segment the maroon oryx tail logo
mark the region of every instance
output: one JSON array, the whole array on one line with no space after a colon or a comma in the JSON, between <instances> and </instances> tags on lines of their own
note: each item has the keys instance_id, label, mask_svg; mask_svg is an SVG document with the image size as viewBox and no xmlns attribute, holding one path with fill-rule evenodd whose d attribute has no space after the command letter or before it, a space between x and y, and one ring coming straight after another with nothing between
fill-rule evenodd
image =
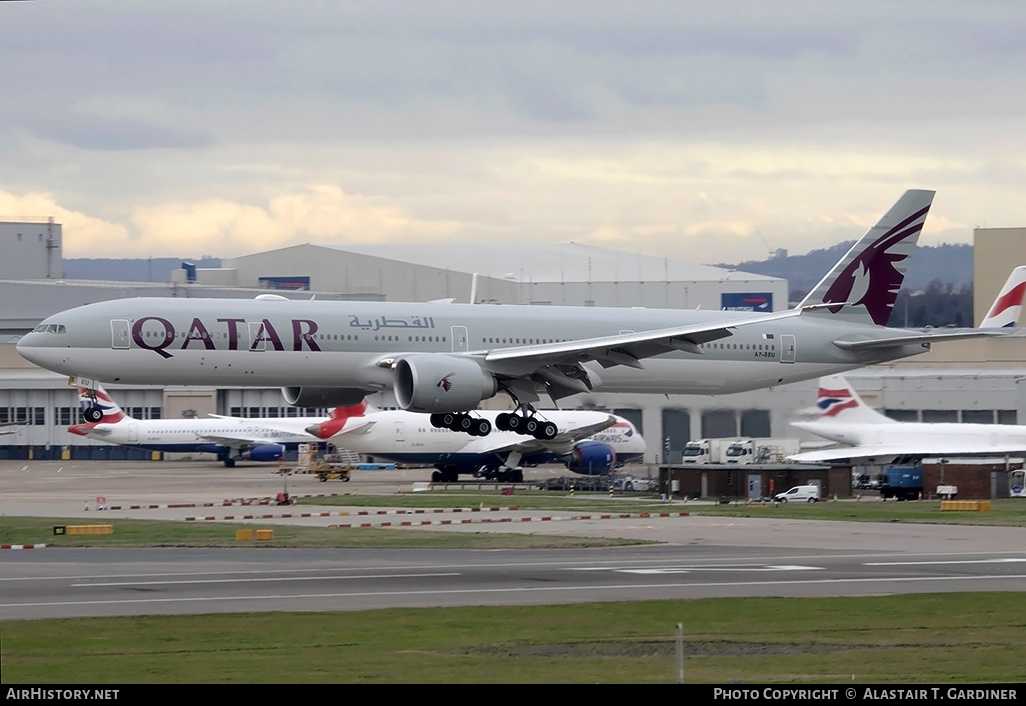
<instances>
[{"instance_id":1,"label":"maroon oryx tail logo","mask_svg":"<svg viewBox=\"0 0 1026 706\"><path fill-rule=\"evenodd\" d=\"M442 388L445 392L449 392L452 386L452 382L449 378L454 375L456 371L451 371L451 372L442 377L436 384L436 387Z\"/></svg>"}]
</instances>

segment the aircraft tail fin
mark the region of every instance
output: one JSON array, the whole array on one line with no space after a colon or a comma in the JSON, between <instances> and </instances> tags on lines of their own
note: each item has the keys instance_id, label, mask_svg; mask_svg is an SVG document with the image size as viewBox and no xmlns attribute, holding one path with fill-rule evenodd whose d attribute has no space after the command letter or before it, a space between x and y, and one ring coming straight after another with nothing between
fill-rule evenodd
<instances>
[{"instance_id":1,"label":"aircraft tail fin","mask_svg":"<svg viewBox=\"0 0 1026 706\"><path fill-rule=\"evenodd\" d=\"M345 425L348 419L363 417L368 407L367 401L363 400L358 404L346 407L337 407L330 412L329 419L305 428L307 432L321 439L327 439L339 433Z\"/></svg>"},{"instance_id":2,"label":"aircraft tail fin","mask_svg":"<svg viewBox=\"0 0 1026 706\"><path fill-rule=\"evenodd\" d=\"M817 401L818 414L816 422L833 422L846 424L859 423L878 423L892 420L868 406L855 391L843 376L837 375L824 377L820 379Z\"/></svg>"},{"instance_id":3,"label":"aircraft tail fin","mask_svg":"<svg viewBox=\"0 0 1026 706\"><path fill-rule=\"evenodd\" d=\"M1026 266L1020 266L1013 269L979 327L986 328L1014 327L1017 323L1021 312L1024 296L1026 292Z\"/></svg>"},{"instance_id":4,"label":"aircraft tail fin","mask_svg":"<svg viewBox=\"0 0 1026 706\"><path fill-rule=\"evenodd\" d=\"M908 190L878 222L864 234L806 297L799 306L804 307L828 304L837 304L810 312L815 315L832 316L849 321L883 326L887 323L932 202L935 192L930 190Z\"/></svg>"}]
</instances>

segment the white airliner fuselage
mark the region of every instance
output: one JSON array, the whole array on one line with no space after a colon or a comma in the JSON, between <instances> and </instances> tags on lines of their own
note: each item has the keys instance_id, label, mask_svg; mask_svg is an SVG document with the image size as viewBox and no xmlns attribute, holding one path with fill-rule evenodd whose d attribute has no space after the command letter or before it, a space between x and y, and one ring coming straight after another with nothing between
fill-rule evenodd
<instances>
[{"instance_id":1,"label":"white airliner fuselage","mask_svg":"<svg viewBox=\"0 0 1026 706\"><path fill-rule=\"evenodd\" d=\"M1026 453L1026 426L1016 425L965 423L923 423L895 421L869 407L842 376L831 376L821 380L817 404L820 410L817 421L792 421L793 426L838 443L843 446L804 452L789 457L792 461L815 462L842 459L941 456L976 456Z\"/></svg>"}]
</instances>

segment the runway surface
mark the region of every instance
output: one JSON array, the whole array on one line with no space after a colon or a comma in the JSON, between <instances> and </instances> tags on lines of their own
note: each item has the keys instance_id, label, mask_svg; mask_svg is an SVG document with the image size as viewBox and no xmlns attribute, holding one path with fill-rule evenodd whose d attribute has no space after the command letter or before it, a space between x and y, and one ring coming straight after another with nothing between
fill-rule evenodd
<instances>
[{"instance_id":1,"label":"runway surface","mask_svg":"<svg viewBox=\"0 0 1026 706\"><path fill-rule=\"evenodd\" d=\"M47 549L32 551L4 551L0 557L0 619L286 610L358 610L392 607L527 604L620 600L678 599L723 596L812 596L996 590L1026 591L1026 529L1014 528L776 520L771 518L637 517L582 518L577 512L531 512L502 509L449 515L465 524L435 524L411 531L551 533L572 536L612 536L665 542L659 545L573 550L374 550L242 548L226 549ZM197 507L167 507L266 497L280 489L282 478L258 464L230 470L212 464L0 462L0 513L45 516L180 518ZM423 471L371 473L335 488L359 493L407 491L412 482L423 479ZM338 524L360 508L323 507L324 517L285 517L299 508L264 508L276 516L259 523ZM323 492L325 486L312 478L289 478L290 493ZM360 520L379 525L413 515L361 516ZM242 505L218 506L217 513L240 513ZM110 507L139 508L96 511L97 496ZM302 513L315 514L319 508L302 505Z\"/></svg>"}]
</instances>

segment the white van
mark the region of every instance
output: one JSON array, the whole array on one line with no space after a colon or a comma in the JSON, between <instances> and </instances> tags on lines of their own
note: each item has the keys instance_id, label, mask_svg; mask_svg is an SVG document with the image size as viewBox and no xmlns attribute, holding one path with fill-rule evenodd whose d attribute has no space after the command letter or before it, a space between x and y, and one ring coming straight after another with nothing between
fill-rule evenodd
<instances>
[{"instance_id":1,"label":"white van","mask_svg":"<svg viewBox=\"0 0 1026 706\"><path fill-rule=\"evenodd\" d=\"M816 485L803 485L801 486L796 486L783 493L778 494L773 497L773 501L781 503L794 502L803 502L812 503L820 501L820 488Z\"/></svg>"}]
</instances>

